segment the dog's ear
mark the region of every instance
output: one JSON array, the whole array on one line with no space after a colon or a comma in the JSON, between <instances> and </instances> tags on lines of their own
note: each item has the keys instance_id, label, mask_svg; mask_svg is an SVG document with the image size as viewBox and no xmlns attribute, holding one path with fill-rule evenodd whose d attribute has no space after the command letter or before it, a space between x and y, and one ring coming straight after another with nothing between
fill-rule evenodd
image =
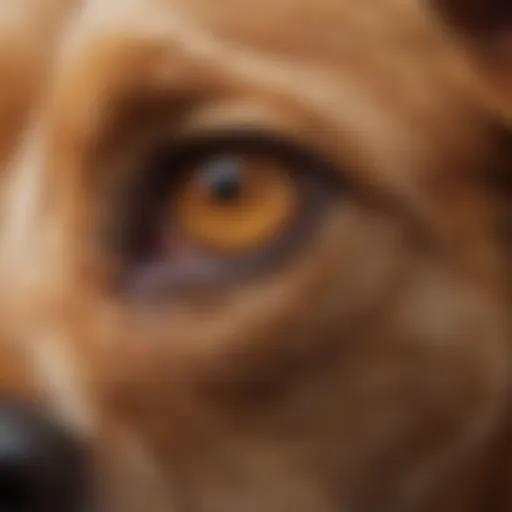
<instances>
[{"instance_id":1,"label":"dog's ear","mask_svg":"<svg viewBox=\"0 0 512 512\"><path fill-rule=\"evenodd\" d=\"M438 10L446 19L463 32L473 37L489 38L504 35L508 32L512 32L512 3L508 0L433 0L434 4Z\"/></svg>"},{"instance_id":2,"label":"dog's ear","mask_svg":"<svg viewBox=\"0 0 512 512\"><path fill-rule=\"evenodd\" d=\"M446 34L459 48L473 70L478 93L482 93L484 100L494 113L496 123L491 124L496 130L494 138L499 149L496 163L485 168L483 176L486 183L491 185L499 212L497 226L499 237L504 243L508 261L512 261L512 90L512 0L425 0L433 11Z\"/></svg>"},{"instance_id":3,"label":"dog's ear","mask_svg":"<svg viewBox=\"0 0 512 512\"><path fill-rule=\"evenodd\" d=\"M477 74L492 100L502 111L512 123L512 0L428 0L452 35L456 37L465 48L476 67Z\"/></svg>"}]
</instances>

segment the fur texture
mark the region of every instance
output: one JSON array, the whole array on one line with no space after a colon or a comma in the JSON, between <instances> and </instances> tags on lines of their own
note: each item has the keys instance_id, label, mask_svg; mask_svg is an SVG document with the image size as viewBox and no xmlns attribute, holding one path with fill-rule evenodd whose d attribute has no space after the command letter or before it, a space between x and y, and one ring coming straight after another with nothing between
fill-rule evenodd
<instances>
[{"instance_id":1,"label":"fur texture","mask_svg":"<svg viewBox=\"0 0 512 512\"><path fill-rule=\"evenodd\" d=\"M507 98L507 45L491 23L482 36L454 2L427 3L421 0L261 0L254 5L242 0L7 0L0 3L0 161L3 216L0 225L0 312L3 332L1 386L8 393L35 400L81 436L90 448L95 503L104 512L229 512L504 511L510 509L509 473L510 313L507 170L511 164L507 125L512 104ZM101 233L118 213L116 197L145 150L160 137L228 126L237 122L279 129L328 159L351 186L342 200L334 201L323 216L313 239L276 270L216 288L213 293L191 294L154 303L130 300L114 286L120 264Z\"/></svg>"}]
</instances>

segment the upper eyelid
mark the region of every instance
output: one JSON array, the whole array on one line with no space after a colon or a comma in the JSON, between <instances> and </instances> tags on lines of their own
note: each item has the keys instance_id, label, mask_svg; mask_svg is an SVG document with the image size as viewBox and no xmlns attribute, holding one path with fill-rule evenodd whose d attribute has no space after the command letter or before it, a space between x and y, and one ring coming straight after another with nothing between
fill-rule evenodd
<instances>
[{"instance_id":1,"label":"upper eyelid","mask_svg":"<svg viewBox=\"0 0 512 512\"><path fill-rule=\"evenodd\" d=\"M268 153L296 163L302 167L316 164L315 167L328 167L332 166L323 156L293 137L274 131L270 131L260 127L246 126L236 126L216 131L211 129L205 132L190 133L167 144L166 142L160 143L156 153L163 160L178 166L185 163L220 153Z\"/></svg>"},{"instance_id":2,"label":"upper eyelid","mask_svg":"<svg viewBox=\"0 0 512 512\"><path fill-rule=\"evenodd\" d=\"M156 203L163 200L171 194L178 181L183 178L183 173L202 158L220 153L241 152L267 153L282 159L289 164L290 170L303 171L321 176L322 180L330 182L334 188L353 188L347 178L337 165L327 160L318 152L306 145L301 140L287 134L259 126L246 125L224 127L220 130L210 129L206 131L189 132L179 137L160 138L147 146L146 150L136 158L136 162L131 164L133 169L120 180L122 192L119 196L124 204L132 205L151 202Z\"/></svg>"},{"instance_id":3,"label":"upper eyelid","mask_svg":"<svg viewBox=\"0 0 512 512\"><path fill-rule=\"evenodd\" d=\"M298 141L281 133L270 132L260 127L243 127L239 126L217 131L189 134L181 139L160 142L139 164L140 169L134 173L134 181L127 186L128 201L136 210L140 209L148 215L155 215L163 206L185 177L187 172L203 159L220 153L239 152L266 153L281 159L288 165L290 172L314 175L323 182L328 183L330 188L347 190L351 186L337 167L326 161L318 154ZM143 223L145 219L141 218L134 221Z\"/></svg>"},{"instance_id":4,"label":"upper eyelid","mask_svg":"<svg viewBox=\"0 0 512 512\"><path fill-rule=\"evenodd\" d=\"M267 133L262 129L239 127L229 129L192 134L169 141L160 141L141 161L139 171L135 174L138 185L134 191L137 196L144 192L155 198L172 193L172 185L182 177L184 172L197 162L211 155L234 152L266 152L271 153L286 160L298 160L299 146L287 140L281 135ZM301 165L308 165L304 160Z\"/></svg>"},{"instance_id":5,"label":"upper eyelid","mask_svg":"<svg viewBox=\"0 0 512 512\"><path fill-rule=\"evenodd\" d=\"M152 97L149 117L136 115L137 123L112 121L113 134L107 138L105 144L96 147L94 152L107 167L122 179L131 173L140 174L140 169L159 152L169 155L203 145L227 142L228 138L233 143L246 146L260 144L261 150L268 149L289 157L295 148L302 151L304 158L315 159L319 162L331 160L331 170L338 169L343 180L345 166L337 164L338 156L325 151L321 128L312 131L311 116L287 104L276 104L273 98L233 98L219 92L203 93L194 95L183 95L180 101L174 96L157 99ZM123 102L131 106L130 111L140 111L134 105L144 106L143 111L148 112L147 98ZM102 141L106 138L100 135L95 140Z\"/></svg>"},{"instance_id":6,"label":"upper eyelid","mask_svg":"<svg viewBox=\"0 0 512 512\"><path fill-rule=\"evenodd\" d=\"M190 166L204 158L222 153L265 153L273 155L290 164L290 168L298 172L302 170L317 174L339 186L342 180L337 169L320 155L292 137L260 127L238 126L217 131L211 130L204 132L190 133L180 138L169 140L162 139L139 160L139 169L134 175L134 181L128 186L133 202L150 200L156 203L172 194L173 184L181 179Z\"/></svg>"}]
</instances>

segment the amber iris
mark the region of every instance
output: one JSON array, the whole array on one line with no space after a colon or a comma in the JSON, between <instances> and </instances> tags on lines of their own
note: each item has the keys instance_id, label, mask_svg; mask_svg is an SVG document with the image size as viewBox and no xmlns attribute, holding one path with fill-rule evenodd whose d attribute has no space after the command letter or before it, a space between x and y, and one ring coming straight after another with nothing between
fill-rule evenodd
<instances>
[{"instance_id":1,"label":"amber iris","mask_svg":"<svg viewBox=\"0 0 512 512\"><path fill-rule=\"evenodd\" d=\"M299 193L297 180L283 162L269 156L236 154L222 154L211 158L196 165L186 173L186 178L173 200L174 212L182 235L192 244L206 250L224 253L239 253L256 250L275 239L286 229L299 207Z\"/></svg>"}]
</instances>

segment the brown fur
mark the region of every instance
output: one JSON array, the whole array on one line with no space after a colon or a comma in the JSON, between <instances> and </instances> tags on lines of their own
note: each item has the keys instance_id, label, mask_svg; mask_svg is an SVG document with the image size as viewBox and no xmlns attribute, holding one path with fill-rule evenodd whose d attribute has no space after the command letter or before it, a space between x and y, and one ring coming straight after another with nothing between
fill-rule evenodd
<instances>
[{"instance_id":1,"label":"brown fur","mask_svg":"<svg viewBox=\"0 0 512 512\"><path fill-rule=\"evenodd\" d=\"M7 0L0 7L0 63L0 162L4 191L0 269L2 322L4 334L1 390L40 401L83 436L90 449L99 509L109 512L173 511L181 512L506 511L512 499L507 480L512 467L509 451L510 334L509 257L505 236L508 192L500 179L510 162L506 125L510 105L494 77L507 75L506 65L492 67L470 32L461 35L433 5L413 0L260 0L256 6L241 0L137 0L31 1ZM130 301L113 287L119 263L98 236L98 230L115 212L115 195L146 147L165 134L193 133L205 126L228 126L235 120L259 123L293 135L330 160L351 183L350 194L327 211L314 240L276 271L204 294L169 300L157 306Z\"/></svg>"}]
</instances>

